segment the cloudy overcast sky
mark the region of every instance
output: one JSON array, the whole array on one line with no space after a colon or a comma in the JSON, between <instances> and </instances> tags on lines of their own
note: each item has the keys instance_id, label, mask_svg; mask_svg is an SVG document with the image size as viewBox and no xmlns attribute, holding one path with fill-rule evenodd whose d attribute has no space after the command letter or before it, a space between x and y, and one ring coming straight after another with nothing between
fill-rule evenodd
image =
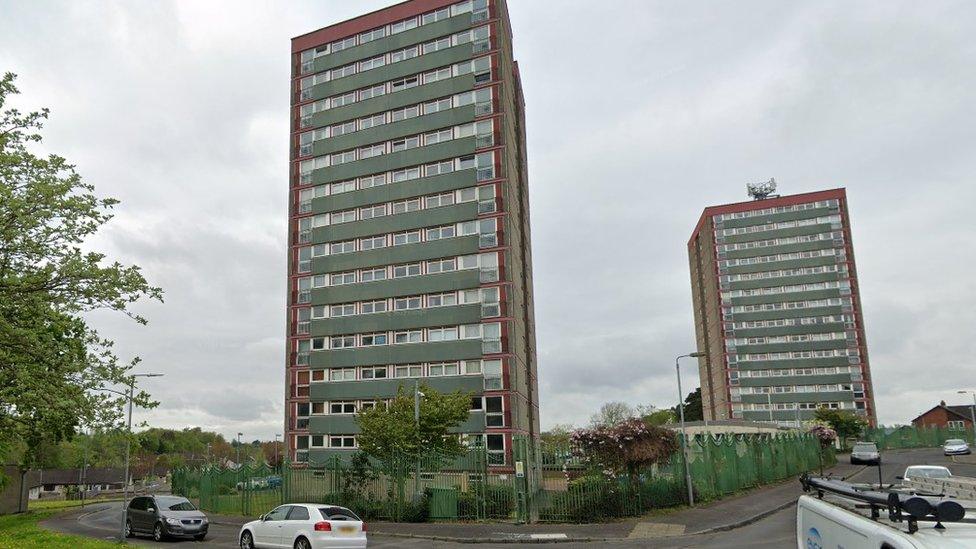
<instances>
[{"instance_id":1,"label":"cloudy overcast sky","mask_svg":"<svg viewBox=\"0 0 976 549\"><path fill-rule=\"evenodd\" d=\"M744 200L745 183L776 177L783 195L841 186L848 189L870 355L881 422L905 422L939 401L967 402L957 389L976 389L976 219L976 123L976 6L967 2L694 2L509 0L526 99L543 428L558 423L582 423L606 400L671 406L676 400L672 357L693 349L694 338L686 242L704 206ZM162 404L139 418L166 427L196 426L268 440L282 425L289 56L291 37L388 5L389 1L248 2L69 2L0 0L0 70L17 72L21 108L51 107L45 146L71 160L100 193L123 201L94 247L144 268L152 283L164 287L167 302L138 308L151 320L147 328L106 313L92 318L126 356L141 355L143 370L167 374L145 385ZM698 385L690 362L685 387Z\"/></svg>"}]
</instances>

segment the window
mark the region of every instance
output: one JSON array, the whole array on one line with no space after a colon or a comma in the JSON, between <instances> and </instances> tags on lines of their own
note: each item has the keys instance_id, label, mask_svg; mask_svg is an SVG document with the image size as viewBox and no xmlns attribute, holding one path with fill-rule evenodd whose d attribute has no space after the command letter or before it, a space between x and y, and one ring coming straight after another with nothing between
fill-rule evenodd
<instances>
[{"instance_id":1,"label":"window","mask_svg":"<svg viewBox=\"0 0 976 549\"><path fill-rule=\"evenodd\" d=\"M352 181L348 181L333 183L329 186L330 190L330 194L338 194L346 192L355 191L356 189L356 183L353 179Z\"/></svg>"},{"instance_id":2,"label":"window","mask_svg":"<svg viewBox=\"0 0 976 549\"><path fill-rule=\"evenodd\" d=\"M500 396L485 396L485 412L486 427L504 427L505 423L503 409L503 398Z\"/></svg>"},{"instance_id":3,"label":"window","mask_svg":"<svg viewBox=\"0 0 976 549\"><path fill-rule=\"evenodd\" d=\"M360 72L383 66L385 63L385 56L381 56L383 55L359 62L359 70Z\"/></svg>"},{"instance_id":4,"label":"window","mask_svg":"<svg viewBox=\"0 0 976 549\"><path fill-rule=\"evenodd\" d=\"M356 346L356 337L353 335L349 335L347 336L332 336L330 339L330 349L334 349L351 348Z\"/></svg>"},{"instance_id":5,"label":"window","mask_svg":"<svg viewBox=\"0 0 976 549\"><path fill-rule=\"evenodd\" d=\"M414 28L418 26L417 18L412 18L406 20L395 23L390 26L390 34L394 34L408 30Z\"/></svg>"},{"instance_id":6,"label":"window","mask_svg":"<svg viewBox=\"0 0 976 549\"><path fill-rule=\"evenodd\" d=\"M454 171L454 161L443 161L443 162L425 165L425 175L429 177L447 173Z\"/></svg>"},{"instance_id":7,"label":"window","mask_svg":"<svg viewBox=\"0 0 976 549\"><path fill-rule=\"evenodd\" d=\"M394 310L404 310L419 309L422 305L422 301L421 297L418 296L414 297L397 298L394 302Z\"/></svg>"},{"instance_id":8,"label":"window","mask_svg":"<svg viewBox=\"0 0 976 549\"><path fill-rule=\"evenodd\" d=\"M464 362L464 374L480 374L482 370L481 360L468 360Z\"/></svg>"},{"instance_id":9,"label":"window","mask_svg":"<svg viewBox=\"0 0 976 549\"><path fill-rule=\"evenodd\" d=\"M336 402L330 402L330 414L354 414L356 411L356 407L355 402L343 401Z\"/></svg>"},{"instance_id":10,"label":"window","mask_svg":"<svg viewBox=\"0 0 976 549\"><path fill-rule=\"evenodd\" d=\"M386 246L387 241L385 236L379 236L375 237L365 238L360 240L360 249L365 251L366 250L381 248Z\"/></svg>"},{"instance_id":11,"label":"window","mask_svg":"<svg viewBox=\"0 0 976 549\"><path fill-rule=\"evenodd\" d=\"M428 330L428 342L453 341L458 339L458 327L446 327L444 328L432 328Z\"/></svg>"},{"instance_id":12,"label":"window","mask_svg":"<svg viewBox=\"0 0 976 549\"><path fill-rule=\"evenodd\" d=\"M356 372L355 368L342 368L340 369L333 369L329 371L329 377L330 381L352 381L356 379Z\"/></svg>"},{"instance_id":13,"label":"window","mask_svg":"<svg viewBox=\"0 0 976 549\"><path fill-rule=\"evenodd\" d=\"M395 122L406 119L414 117L419 116L420 112L419 106L415 105L414 106L406 107L402 109L392 111L391 116L392 121Z\"/></svg>"},{"instance_id":14,"label":"window","mask_svg":"<svg viewBox=\"0 0 976 549\"><path fill-rule=\"evenodd\" d=\"M388 345L388 335L384 332L377 332L379 333L363 334L360 338L360 346L369 346Z\"/></svg>"},{"instance_id":15,"label":"window","mask_svg":"<svg viewBox=\"0 0 976 549\"><path fill-rule=\"evenodd\" d=\"M331 80L335 80L343 77L352 75L356 73L356 64L351 64L345 66L334 69L331 70L330 77Z\"/></svg>"},{"instance_id":16,"label":"window","mask_svg":"<svg viewBox=\"0 0 976 549\"><path fill-rule=\"evenodd\" d=\"M330 246L330 254L334 255L339 254L355 252L356 250L356 243L355 239L350 241L332 243Z\"/></svg>"},{"instance_id":17,"label":"window","mask_svg":"<svg viewBox=\"0 0 976 549\"><path fill-rule=\"evenodd\" d=\"M438 131L424 134L424 145L430 145L454 139L452 129L446 129Z\"/></svg>"},{"instance_id":18,"label":"window","mask_svg":"<svg viewBox=\"0 0 976 549\"><path fill-rule=\"evenodd\" d=\"M448 226L432 228L426 230L426 240L430 241L453 237L456 236L455 225L450 225Z\"/></svg>"},{"instance_id":19,"label":"window","mask_svg":"<svg viewBox=\"0 0 976 549\"><path fill-rule=\"evenodd\" d=\"M485 437L488 456L487 460L489 465L503 465L505 462L505 448L504 435L500 434L486 434Z\"/></svg>"},{"instance_id":20,"label":"window","mask_svg":"<svg viewBox=\"0 0 976 549\"><path fill-rule=\"evenodd\" d=\"M368 314L384 312L387 310L387 304L386 300L378 300L374 301L370 301L362 302L360 306L361 314Z\"/></svg>"},{"instance_id":21,"label":"window","mask_svg":"<svg viewBox=\"0 0 976 549\"><path fill-rule=\"evenodd\" d=\"M335 273L330 276L330 285L335 286L337 285L352 284L356 282L356 274L353 270L353 272Z\"/></svg>"},{"instance_id":22,"label":"window","mask_svg":"<svg viewBox=\"0 0 976 549\"><path fill-rule=\"evenodd\" d=\"M385 379L387 376L387 369L384 365L380 367L366 367L362 369L362 379Z\"/></svg>"},{"instance_id":23,"label":"window","mask_svg":"<svg viewBox=\"0 0 976 549\"><path fill-rule=\"evenodd\" d=\"M356 315L356 307L354 303L346 304L332 305L330 308L330 317L338 317Z\"/></svg>"},{"instance_id":24,"label":"window","mask_svg":"<svg viewBox=\"0 0 976 549\"><path fill-rule=\"evenodd\" d=\"M434 294L427 296L427 307L433 307L457 305L457 294L451 291L450 293Z\"/></svg>"},{"instance_id":25,"label":"window","mask_svg":"<svg viewBox=\"0 0 976 549\"><path fill-rule=\"evenodd\" d=\"M485 390L499 390L503 388L502 371L502 364L501 360L486 360L482 362L484 381Z\"/></svg>"},{"instance_id":26,"label":"window","mask_svg":"<svg viewBox=\"0 0 976 549\"><path fill-rule=\"evenodd\" d=\"M311 373L311 381L316 382L325 381L325 370L312 370ZM315 405L313 402L313 413L315 413Z\"/></svg>"},{"instance_id":27,"label":"window","mask_svg":"<svg viewBox=\"0 0 976 549\"><path fill-rule=\"evenodd\" d=\"M456 362L447 362L443 363L431 363L428 367L428 376L439 376L458 375L459 369L459 364Z\"/></svg>"},{"instance_id":28,"label":"window","mask_svg":"<svg viewBox=\"0 0 976 549\"><path fill-rule=\"evenodd\" d=\"M408 168L392 172L392 177L394 182L400 182L418 178L420 177L420 167L414 167L412 168Z\"/></svg>"},{"instance_id":29,"label":"window","mask_svg":"<svg viewBox=\"0 0 976 549\"><path fill-rule=\"evenodd\" d=\"M419 330L410 330L408 331L400 331L394 333L394 344L400 344L417 343L422 342L422 332Z\"/></svg>"},{"instance_id":30,"label":"window","mask_svg":"<svg viewBox=\"0 0 976 549\"><path fill-rule=\"evenodd\" d=\"M386 88L385 84L380 84L359 91L359 96L360 100L364 100L380 96L386 94Z\"/></svg>"},{"instance_id":31,"label":"window","mask_svg":"<svg viewBox=\"0 0 976 549\"><path fill-rule=\"evenodd\" d=\"M453 103L452 98L444 98L438 100L432 101L424 104L423 107L424 114L430 114L453 108Z\"/></svg>"},{"instance_id":32,"label":"window","mask_svg":"<svg viewBox=\"0 0 976 549\"><path fill-rule=\"evenodd\" d=\"M956 421L948 421L947 424L948 429L956 430L960 430L965 429L965 421L958 420Z\"/></svg>"},{"instance_id":33,"label":"window","mask_svg":"<svg viewBox=\"0 0 976 549\"><path fill-rule=\"evenodd\" d=\"M335 212L331 214L330 219L330 223L334 225L337 224L356 221L356 210L346 210L348 211Z\"/></svg>"},{"instance_id":34,"label":"window","mask_svg":"<svg viewBox=\"0 0 976 549\"><path fill-rule=\"evenodd\" d=\"M321 402L311 403L311 411L312 415L320 415L325 413L325 404ZM324 380L324 371L317 371L317 373L322 374Z\"/></svg>"},{"instance_id":35,"label":"window","mask_svg":"<svg viewBox=\"0 0 976 549\"><path fill-rule=\"evenodd\" d=\"M360 210L360 219L362 220L371 219L377 217L385 216L387 212L385 204L378 205L369 207L365 207Z\"/></svg>"},{"instance_id":36,"label":"window","mask_svg":"<svg viewBox=\"0 0 976 549\"><path fill-rule=\"evenodd\" d=\"M330 44L330 49L332 53L337 52L357 45L357 36L352 36L350 37Z\"/></svg>"},{"instance_id":37,"label":"window","mask_svg":"<svg viewBox=\"0 0 976 549\"><path fill-rule=\"evenodd\" d=\"M324 447L324 435L311 435L311 440L310 447ZM304 511L304 520L308 520L308 513L307 509L303 507L298 507L296 506L292 508L292 513L289 514L289 520L298 520L295 515L297 510Z\"/></svg>"},{"instance_id":38,"label":"window","mask_svg":"<svg viewBox=\"0 0 976 549\"><path fill-rule=\"evenodd\" d=\"M398 378L411 377L422 377L422 365L403 365L401 366L395 366L394 371L394 377Z\"/></svg>"},{"instance_id":39,"label":"window","mask_svg":"<svg viewBox=\"0 0 976 549\"><path fill-rule=\"evenodd\" d=\"M358 150L359 158L364 159L370 158L381 155L385 153L385 144L379 144L363 147Z\"/></svg>"},{"instance_id":40,"label":"window","mask_svg":"<svg viewBox=\"0 0 976 549\"><path fill-rule=\"evenodd\" d=\"M396 51L391 53L391 63L395 63L401 61L415 57L418 55L418 46L413 46L411 47Z\"/></svg>"},{"instance_id":41,"label":"window","mask_svg":"<svg viewBox=\"0 0 976 549\"><path fill-rule=\"evenodd\" d=\"M434 70L423 74L423 80L425 84L431 83L442 80L447 79L452 77L452 71L451 67L445 67L440 69Z\"/></svg>"},{"instance_id":42,"label":"window","mask_svg":"<svg viewBox=\"0 0 976 549\"><path fill-rule=\"evenodd\" d=\"M455 194L452 192L425 197L425 207L429 209L439 207L451 205L455 204Z\"/></svg>"},{"instance_id":43,"label":"window","mask_svg":"<svg viewBox=\"0 0 976 549\"><path fill-rule=\"evenodd\" d=\"M441 20L446 19L450 17L450 9L448 6L437 11L425 14L422 17L422 23L425 24L432 23Z\"/></svg>"},{"instance_id":44,"label":"window","mask_svg":"<svg viewBox=\"0 0 976 549\"><path fill-rule=\"evenodd\" d=\"M414 199L397 202L393 202L393 214L399 214L413 211L417 211L421 209L421 202L419 198L418 199Z\"/></svg>"},{"instance_id":45,"label":"window","mask_svg":"<svg viewBox=\"0 0 976 549\"><path fill-rule=\"evenodd\" d=\"M436 260L428 262L427 267L427 272L430 274L453 271L456 270L455 264L455 260L453 259Z\"/></svg>"},{"instance_id":46,"label":"window","mask_svg":"<svg viewBox=\"0 0 976 549\"><path fill-rule=\"evenodd\" d=\"M451 38L452 37L448 36L423 44L423 50L424 54L430 53L451 47Z\"/></svg>"},{"instance_id":47,"label":"window","mask_svg":"<svg viewBox=\"0 0 976 549\"><path fill-rule=\"evenodd\" d=\"M382 113L371 116L366 117L359 120L359 129L363 130L382 125L386 123L386 115Z\"/></svg>"},{"instance_id":48,"label":"window","mask_svg":"<svg viewBox=\"0 0 976 549\"><path fill-rule=\"evenodd\" d=\"M329 436L329 448L355 448L355 436Z\"/></svg>"},{"instance_id":49,"label":"window","mask_svg":"<svg viewBox=\"0 0 976 549\"><path fill-rule=\"evenodd\" d=\"M420 82L417 76L410 77L394 81L390 84L392 92L396 92L418 86Z\"/></svg>"},{"instance_id":50,"label":"window","mask_svg":"<svg viewBox=\"0 0 976 549\"><path fill-rule=\"evenodd\" d=\"M470 411L478 411L483 410L483 397L472 397L471 400Z\"/></svg>"},{"instance_id":51,"label":"window","mask_svg":"<svg viewBox=\"0 0 976 549\"><path fill-rule=\"evenodd\" d=\"M411 244L420 242L420 231L418 230L416 231L410 231L402 233L397 233L393 235L393 246Z\"/></svg>"},{"instance_id":52,"label":"window","mask_svg":"<svg viewBox=\"0 0 976 549\"><path fill-rule=\"evenodd\" d=\"M339 96L331 98L331 108L335 108L350 104L356 102L356 92L352 92Z\"/></svg>"},{"instance_id":53,"label":"window","mask_svg":"<svg viewBox=\"0 0 976 549\"><path fill-rule=\"evenodd\" d=\"M313 338L311 341L311 350L322 350L326 349L326 338L319 337L321 338ZM299 344L299 351L302 352L302 346L300 341Z\"/></svg>"},{"instance_id":54,"label":"window","mask_svg":"<svg viewBox=\"0 0 976 549\"><path fill-rule=\"evenodd\" d=\"M359 43L362 44L385 36L385 27L380 27L375 29L368 31L359 35Z\"/></svg>"},{"instance_id":55,"label":"window","mask_svg":"<svg viewBox=\"0 0 976 549\"><path fill-rule=\"evenodd\" d=\"M392 142L392 152L396 152L413 148L420 146L420 139L417 135L412 137L410 137L398 140Z\"/></svg>"},{"instance_id":56,"label":"window","mask_svg":"<svg viewBox=\"0 0 976 549\"><path fill-rule=\"evenodd\" d=\"M386 268L379 268L375 269L367 270L362 271L361 276L361 281L366 282L386 280L387 276L387 272Z\"/></svg>"}]
</instances>

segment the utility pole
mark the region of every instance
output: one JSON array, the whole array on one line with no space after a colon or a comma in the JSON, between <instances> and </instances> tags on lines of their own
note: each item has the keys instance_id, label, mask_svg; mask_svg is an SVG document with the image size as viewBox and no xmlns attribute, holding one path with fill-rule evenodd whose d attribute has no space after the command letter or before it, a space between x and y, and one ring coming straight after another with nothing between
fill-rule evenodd
<instances>
[{"instance_id":1,"label":"utility pole","mask_svg":"<svg viewBox=\"0 0 976 549\"><path fill-rule=\"evenodd\" d=\"M707 353L701 352L696 352L676 357L675 362L679 400L678 399L679 406L681 430L681 438L682 454L684 466L689 506L694 506L694 501L693 486L690 472L688 450L687 434L685 425L684 402L684 396L681 385L681 381L679 359L687 357L700 357L707 356Z\"/></svg>"},{"instance_id":2,"label":"utility pole","mask_svg":"<svg viewBox=\"0 0 976 549\"><path fill-rule=\"evenodd\" d=\"M144 374L131 374L129 377L129 384L127 397L128 401L127 435L125 438L125 450L122 507L121 520L121 528L120 541L125 539L126 535L126 511L128 503L128 489L130 477L129 469L132 426L132 418L135 378L138 377L160 377L164 374L152 373L146 373Z\"/></svg>"}]
</instances>

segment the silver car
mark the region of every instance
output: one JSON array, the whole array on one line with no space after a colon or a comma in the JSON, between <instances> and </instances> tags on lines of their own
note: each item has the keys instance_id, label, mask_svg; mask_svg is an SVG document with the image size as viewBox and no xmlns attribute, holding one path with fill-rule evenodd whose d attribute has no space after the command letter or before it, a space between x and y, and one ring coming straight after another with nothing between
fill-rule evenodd
<instances>
[{"instance_id":1,"label":"silver car","mask_svg":"<svg viewBox=\"0 0 976 549\"><path fill-rule=\"evenodd\" d=\"M943 445L944 455L948 456L953 455L967 455L972 454L969 445L963 439L947 439Z\"/></svg>"},{"instance_id":2,"label":"silver car","mask_svg":"<svg viewBox=\"0 0 976 549\"><path fill-rule=\"evenodd\" d=\"M850 464L858 464L879 465L881 462L881 457L876 444L873 442L856 442L853 448L850 457Z\"/></svg>"},{"instance_id":3,"label":"silver car","mask_svg":"<svg viewBox=\"0 0 976 549\"><path fill-rule=\"evenodd\" d=\"M151 534L154 540L159 541L169 538L190 538L202 541L208 533L209 523L207 517L188 500L182 497L157 495L133 497L126 509L125 533L127 537L133 537L137 534Z\"/></svg>"}]
</instances>

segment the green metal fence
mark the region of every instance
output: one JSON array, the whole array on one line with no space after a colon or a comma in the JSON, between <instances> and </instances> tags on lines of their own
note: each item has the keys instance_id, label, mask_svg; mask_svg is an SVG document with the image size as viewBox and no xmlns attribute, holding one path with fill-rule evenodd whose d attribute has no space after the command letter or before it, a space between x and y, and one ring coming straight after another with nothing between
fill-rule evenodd
<instances>
[{"instance_id":1,"label":"green metal fence","mask_svg":"<svg viewBox=\"0 0 976 549\"><path fill-rule=\"evenodd\" d=\"M175 469L172 482L174 492L196 500L202 509L215 513L257 516L284 502L318 502L347 506L368 520L412 521L449 520L509 520L519 522L594 522L644 514L650 509L685 504L684 462L679 452L667 463L642 471L635 479L606 477L585 467L568 448L541 452L538 445L522 437L515 437L508 469L490 467L486 450L476 447L460 458L450 459L431 456L417 462L392 463L384 467L364 459L344 460L333 458L322 467L308 468L283 467L280 475L266 467ZM821 456L819 444L811 435L771 435L698 436L689 444L690 468L697 500L708 500L819 468ZM822 455L826 466L835 463L832 449Z\"/></svg>"},{"instance_id":2,"label":"green metal fence","mask_svg":"<svg viewBox=\"0 0 976 549\"><path fill-rule=\"evenodd\" d=\"M947 439L963 439L973 444L973 431L964 429L953 429L937 427L893 426L892 427L866 428L861 438L876 443L880 449L924 448L942 446Z\"/></svg>"}]
</instances>

